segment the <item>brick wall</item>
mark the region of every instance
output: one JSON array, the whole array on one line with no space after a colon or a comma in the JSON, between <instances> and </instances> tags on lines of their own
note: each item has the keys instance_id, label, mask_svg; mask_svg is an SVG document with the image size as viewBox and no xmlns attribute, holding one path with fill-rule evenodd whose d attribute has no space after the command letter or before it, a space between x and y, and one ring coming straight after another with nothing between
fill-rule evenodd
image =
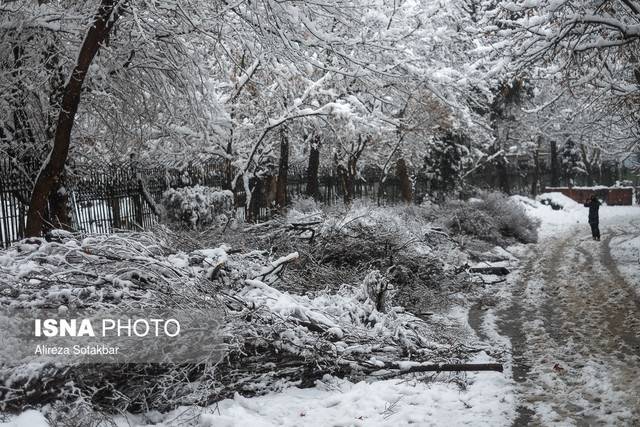
<instances>
[{"instance_id":1,"label":"brick wall","mask_svg":"<svg viewBox=\"0 0 640 427\"><path fill-rule=\"evenodd\" d=\"M548 187L543 191L548 192L559 192L579 203L583 203L594 194L597 195L600 200L604 200L607 204L612 206L617 205L633 205L633 188L629 187L614 187L610 188L604 187L597 187L593 188L583 187L576 187L572 188L564 187Z\"/></svg>"}]
</instances>

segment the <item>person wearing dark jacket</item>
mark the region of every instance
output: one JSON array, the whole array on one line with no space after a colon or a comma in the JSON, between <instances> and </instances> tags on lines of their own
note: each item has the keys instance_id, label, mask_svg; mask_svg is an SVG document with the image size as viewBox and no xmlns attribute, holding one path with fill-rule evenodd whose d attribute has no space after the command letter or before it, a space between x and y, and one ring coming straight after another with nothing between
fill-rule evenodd
<instances>
[{"instance_id":1,"label":"person wearing dark jacket","mask_svg":"<svg viewBox=\"0 0 640 427\"><path fill-rule=\"evenodd\" d=\"M596 195L592 195L590 199L585 202L584 206L589 208L588 221L590 225L593 239L598 241L600 240L599 221L599 208L601 204Z\"/></svg>"}]
</instances>

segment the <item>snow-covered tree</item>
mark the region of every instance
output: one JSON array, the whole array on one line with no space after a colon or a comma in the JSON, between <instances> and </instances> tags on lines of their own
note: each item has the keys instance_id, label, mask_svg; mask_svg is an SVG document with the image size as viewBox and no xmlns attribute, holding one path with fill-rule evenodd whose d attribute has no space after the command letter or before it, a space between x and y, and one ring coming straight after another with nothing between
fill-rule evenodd
<instances>
[{"instance_id":1,"label":"snow-covered tree","mask_svg":"<svg viewBox=\"0 0 640 427\"><path fill-rule=\"evenodd\" d=\"M0 98L3 108L0 119L2 149L34 182L29 218L29 234L38 234L45 216L55 223L66 224L65 215L55 212L45 215L46 205L51 203L50 195L63 192L56 190L70 151L76 158L89 157L103 161L149 151L168 140L176 142L190 138L209 139L222 130L225 121L210 80L202 75L199 60L206 55L205 45L196 43L203 35L192 16L203 6L192 2L151 4L145 2L105 1L80 3L15 1L3 6L0 46L3 73L10 77ZM37 163L47 160L41 169ZM59 212L64 212L62 199Z\"/></svg>"},{"instance_id":2,"label":"snow-covered tree","mask_svg":"<svg viewBox=\"0 0 640 427\"><path fill-rule=\"evenodd\" d=\"M513 58L512 68L529 73L541 74L558 81L562 88L559 92L574 98L572 108L575 114L590 114L590 131L598 136L590 139L596 141L610 133L612 138L606 137L609 146L607 151L632 152L637 150L638 119L636 106L637 102L640 72L638 64L638 50L640 34L636 29L640 23L640 3L633 0L619 0L600 2L584 0L509 0L501 2L491 20L503 37L506 56Z\"/></svg>"},{"instance_id":3,"label":"snow-covered tree","mask_svg":"<svg viewBox=\"0 0 640 427\"><path fill-rule=\"evenodd\" d=\"M20 0L1 5L0 50L3 92L0 96L0 147L35 183L41 175L31 217L46 217L43 206L50 202L63 173L70 173L67 154L77 162L121 162L126 159L180 165L195 161L223 160L226 165L226 187L241 185L251 201L252 181L279 174L280 182L275 182L280 205L287 199L283 192L289 165L323 164L342 176L346 195L364 167L377 167L386 176L401 160L408 172L419 169L433 142L452 134L462 135L471 147L467 155L481 157L493 139L489 110L504 64L487 54L497 37L484 29L485 17L494 7L465 0L431 2L383 0L336 1L332 3L275 1L206 2L201 0L150 2L139 0L108 0L77 3ZM73 108L63 104L73 85ZM44 159L52 163L39 174Z\"/></svg>"},{"instance_id":4,"label":"snow-covered tree","mask_svg":"<svg viewBox=\"0 0 640 427\"><path fill-rule=\"evenodd\" d=\"M584 166L581 161L579 149L571 138L567 138L563 146L562 157L562 164L564 173L566 180L566 184L570 187L574 185L575 178L580 174L584 172Z\"/></svg>"}]
</instances>

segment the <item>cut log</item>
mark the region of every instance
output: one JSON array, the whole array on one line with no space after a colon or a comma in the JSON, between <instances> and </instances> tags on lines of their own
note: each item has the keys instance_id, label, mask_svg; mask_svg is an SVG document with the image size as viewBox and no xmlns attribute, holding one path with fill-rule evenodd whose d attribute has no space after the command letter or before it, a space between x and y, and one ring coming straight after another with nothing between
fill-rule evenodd
<instances>
[{"instance_id":1,"label":"cut log","mask_svg":"<svg viewBox=\"0 0 640 427\"><path fill-rule=\"evenodd\" d=\"M466 363L462 364L434 364L410 366L404 369L400 369L396 374L400 375L408 373L425 372L453 372L488 371L503 372L503 365L500 363Z\"/></svg>"},{"instance_id":2,"label":"cut log","mask_svg":"<svg viewBox=\"0 0 640 427\"><path fill-rule=\"evenodd\" d=\"M503 276L508 274L511 272L505 267L497 267L490 266L486 267L473 267L468 270L472 273L481 274L487 274L498 275Z\"/></svg>"}]
</instances>

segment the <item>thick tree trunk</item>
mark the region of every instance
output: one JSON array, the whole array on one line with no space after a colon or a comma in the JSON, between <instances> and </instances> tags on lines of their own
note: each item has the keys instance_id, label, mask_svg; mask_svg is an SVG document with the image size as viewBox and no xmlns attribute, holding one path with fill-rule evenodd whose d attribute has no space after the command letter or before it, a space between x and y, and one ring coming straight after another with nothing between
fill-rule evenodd
<instances>
[{"instance_id":1,"label":"thick tree trunk","mask_svg":"<svg viewBox=\"0 0 640 427\"><path fill-rule=\"evenodd\" d=\"M44 224L43 231L47 231L49 227L65 229L66 230L71 230L71 221L69 205L69 197L66 188L61 185L58 181L56 185L52 190L49 197L49 220L50 224Z\"/></svg>"},{"instance_id":2,"label":"thick tree trunk","mask_svg":"<svg viewBox=\"0 0 640 427\"><path fill-rule=\"evenodd\" d=\"M348 167L346 168L340 164L337 167L337 173L339 182L343 196L343 200L345 204L349 204L353 201L355 194L355 168L357 164L357 160L350 159L348 162Z\"/></svg>"},{"instance_id":3,"label":"thick tree trunk","mask_svg":"<svg viewBox=\"0 0 640 427\"><path fill-rule=\"evenodd\" d=\"M315 136L310 146L310 150L306 181L307 181L306 188L306 194L317 200L319 197L319 179L318 179L320 160L320 140L319 136Z\"/></svg>"},{"instance_id":4,"label":"thick tree trunk","mask_svg":"<svg viewBox=\"0 0 640 427\"><path fill-rule=\"evenodd\" d=\"M412 185L408 172L406 163L404 159L401 158L396 161L396 175L400 182L400 186L401 196L404 203L408 205L411 204L413 198Z\"/></svg>"},{"instance_id":5,"label":"thick tree trunk","mask_svg":"<svg viewBox=\"0 0 640 427\"><path fill-rule=\"evenodd\" d=\"M251 222L256 221L260 218L260 210L264 204L264 183L262 178L253 177L250 181L251 193L251 197L249 205L248 214L247 220Z\"/></svg>"},{"instance_id":6,"label":"thick tree trunk","mask_svg":"<svg viewBox=\"0 0 640 427\"><path fill-rule=\"evenodd\" d=\"M118 8L121 2L117 0L102 0L95 16L93 24L88 31L80 49L77 62L64 89L58 117L53 147L38 176L32 194L27 219L26 236L39 236L43 230L44 218L47 203L50 193L58 184L67 159L70 143L71 133L80 101L83 83L92 62L118 17Z\"/></svg>"},{"instance_id":7,"label":"thick tree trunk","mask_svg":"<svg viewBox=\"0 0 640 427\"><path fill-rule=\"evenodd\" d=\"M337 174L339 183L343 197L344 204L350 204L352 200L353 196L352 188L350 184L350 180L348 174L349 176L347 169L343 165L339 164L337 167Z\"/></svg>"},{"instance_id":8,"label":"thick tree trunk","mask_svg":"<svg viewBox=\"0 0 640 427\"><path fill-rule=\"evenodd\" d=\"M277 205L276 200L277 200L278 182L278 176L274 175L271 175L260 178L264 181L264 191L265 195L264 200L264 206L270 208L271 208Z\"/></svg>"},{"instance_id":9,"label":"thick tree trunk","mask_svg":"<svg viewBox=\"0 0 640 427\"><path fill-rule=\"evenodd\" d=\"M533 154L533 159L534 163L532 180L531 187L531 194L534 198L537 196L538 192L538 185L540 177L539 176L539 152L537 149Z\"/></svg>"},{"instance_id":10,"label":"thick tree trunk","mask_svg":"<svg viewBox=\"0 0 640 427\"><path fill-rule=\"evenodd\" d=\"M348 162L347 177L347 186L349 193L349 200L351 201L355 198L356 192L356 185L357 167L357 163L358 159L354 157L351 157Z\"/></svg>"},{"instance_id":11,"label":"thick tree trunk","mask_svg":"<svg viewBox=\"0 0 640 427\"><path fill-rule=\"evenodd\" d=\"M281 132L280 155L278 172L276 194L276 205L279 211L283 211L287 203L287 181L289 169L289 141L286 128L281 128Z\"/></svg>"},{"instance_id":12,"label":"thick tree trunk","mask_svg":"<svg viewBox=\"0 0 640 427\"><path fill-rule=\"evenodd\" d=\"M502 155L497 161L496 167L497 171L497 176L500 190L506 194L510 194L511 189L511 185L509 177L508 169L508 165L506 160Z\"/></svg>"},{"instance_id":13,"label":"thick tree trunk","mask_svg":"<svg viewBox=\"0 0 640 427\"><path fill-rule=\"evenodd\" d=\"M550 169L551 175L550 179L551 181L550 183L551 187L559 187L559 173L558 154L558 150L556 141L550 140Z\"/></svg>"},{"instance_id":14,"label":"thick tree trunk","mask_svg":"<svg viewBox=\"0 0 640 427\"><path fill-rule=\"evenodd\" d=\"M348 155L346 167L338 161L337 155L334 155L334 161L336 165L339 185L342 189L345 204L350 204L355 195L355 188L357 173L357 163L367 145L371 141L371 137L369 136L364 139L359 135L356 145L352 145L352 150Z\"/></svg>"}]
</instances>

